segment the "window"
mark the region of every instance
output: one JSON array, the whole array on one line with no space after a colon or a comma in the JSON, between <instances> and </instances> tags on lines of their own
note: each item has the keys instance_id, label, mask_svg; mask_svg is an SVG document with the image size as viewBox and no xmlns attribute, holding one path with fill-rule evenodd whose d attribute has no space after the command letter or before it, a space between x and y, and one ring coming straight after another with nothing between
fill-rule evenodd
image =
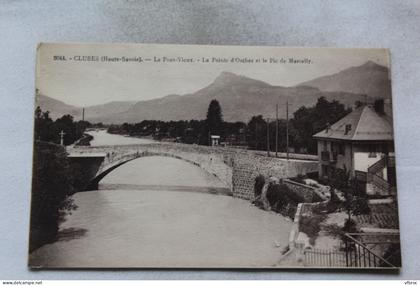
<instances>
[{"instance_id":1,"label":"window","mask_svg":"<svg viewBox=\"0 0 420 285\"><path fill-rule=\"evenodd\" d=\"M377 156L377 146L375 145L370 145L369 148L369 153L368 157L371 158L376 158Z\"/></svg>"}]
</instances>

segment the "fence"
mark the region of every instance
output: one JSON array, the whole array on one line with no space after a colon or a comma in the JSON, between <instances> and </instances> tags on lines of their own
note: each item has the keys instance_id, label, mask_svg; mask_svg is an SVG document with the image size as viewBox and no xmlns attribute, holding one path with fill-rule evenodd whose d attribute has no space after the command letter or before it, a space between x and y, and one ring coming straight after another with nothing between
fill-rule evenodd
<instances>
[{"instance_id":1,"label":"fence","mask_svg":"<svg viewBox=\"0 0 420 285\"><path fill-rule=\"evenodd\" d=\"M338 250L333 250L311 249L304 249L304 262L305 266L316 267L346 267L346 256L345 252Z\"/></svg>"},{"instance_id":2,"label":"fence","mask_svg":"<svg viewBox=\"0 0 420 285\"><path fill-rule=\"evenodd\" d=\"M386 267L393 268L401 266L400 261L399 233L350 233L345 235L345 243L346 261L347 267ZM396 264L394 260L399 260ZM384 254L384 252L388 252L388 254Z\"/></svg>"},{"instance_id":3,"label":"fence","mask_svg":"<svg viewBox=\"0 0 420 285\"><path fill-rule=\"evenodd\" d=\"M304 265L312 267L343 267L366 268L375 268L382 267L395 268L400 266L400 259L399 234L387 234L353 233L351 234L347 234L342 249L327 250L310 248L304 249ZM389 253L384 255L384 252L388 252Z\"/></svg>"}]
</instances>

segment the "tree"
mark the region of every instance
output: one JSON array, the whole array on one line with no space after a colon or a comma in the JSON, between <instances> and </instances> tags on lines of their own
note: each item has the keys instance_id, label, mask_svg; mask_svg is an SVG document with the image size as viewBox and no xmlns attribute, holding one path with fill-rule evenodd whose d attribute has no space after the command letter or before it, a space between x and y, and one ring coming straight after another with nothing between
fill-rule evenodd
<instances>
[{"instance_id":1,"label":"tree","mask_svg":"<svg viewBox=\"0 0 420 285\"><path fill-rule=\"evenodd\" d=\"M64 148L58 145L46 142L36 141L34 145L33 173L32 178L32 199L31 212L30 249L31 251L44 244L50 242L56 237L59 227L60 222L62 222L65 214L77 208L69 196L74 193L72 169Z\"/></svg>"},{"instance_id":2,"label":"tree","mask_svg":"<svg viewBox=\"0 0 420 285\"><path fill-rule=\"evenodd\" d=\"M258 116L253 116L249 122L248 121L247 132L247 140L249 148L257 150L266 150L267 140L266 132L267 124L266 122L261 115Z\"/></svg>"},{"instance_id":3,"label":"tree","mask_svg":"<svg viewBox=\"0 0 420 285\"><path fill-rule=\"evenodd\" d=\"M210 142L210 140L209 136L212 134L214 135L218 135L222 136L223 134L223 121L222 110L220 105L218 101L214 99L210 102L207 113L206 122L205 120L206 126L207 136Z\"/></svg>"},{"instance_id":4,"label":"tree","mask_svg":"<svg viewBox=\"0 0 420 285\"><path fill-rule=\"evenodd\" d=\"M347 212L348 220L351 221L352 215L356 215L369 214L370 210L368 202L368 198L363 186L356 178L350 178L350 173L344 166L344 169L335 169L332 171L329 183L331 189L337 189L341 191L345 194L345 198L344 207Z\"/></svg>"},{"instance_id":5,"label":"tree","mask_svg":"<svg viewBox=\"0 0 420 285\"><path fill-rule=\"evenodd\" d=\"M297 148L305 148L310 153L317 154L317 146L315 141L312 136L326 127L327 123L333 124L346 115L351 112L350 108L346 109L344 105L335 100L330 102L324 97L320 97L315 106L307 108L303 106L296 111L293 118L291 121L291 129L290 133L292 138L293 145Z\"/></svg>"},{"instance_id":6,"label":"tree","mask_svg":"<svg viewBox=\"0 0 420 285\"><path fill-rule=\"evenodd\" d=\"M74 122L72 116L67 114L58 119L54 121L50 118L48 110L44 113L38 105L35 111L35 129L34 131L36 140L51 142L58 144L60 143L60 136L59 134L62 130L65 134L64 139L64 144L67 145L71 144L82 137L85 129L91 125L88 121L82 121Z\"/></svg>"}]
</instances>

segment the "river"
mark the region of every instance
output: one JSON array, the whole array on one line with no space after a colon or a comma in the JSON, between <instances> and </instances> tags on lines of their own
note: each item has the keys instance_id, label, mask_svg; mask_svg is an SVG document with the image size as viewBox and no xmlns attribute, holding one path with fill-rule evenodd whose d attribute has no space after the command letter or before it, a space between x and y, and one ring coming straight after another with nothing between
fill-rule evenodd
<instances>
[{"instance_id":1,"label":"river","mask_svg":"<svg viewBox=\"0 0 420 285\"><path fill-rule=\"evenodd\" d=\"M78 207L60 226L60 235L56 242L45 245L31 254L31 264L47 267L268 267L276 266L281 256L281 251L287 244L292 222L278 214L261 210L255 207L248 201L226 195L228 189L223 193L223 183L200 168L184 161L169 157L144 157L126 163L109 174L100 182L98 191L82 192L73 195L74 202ZM101 132L97 135L93 131L95 145L114 143L118 144L117 135L111 135ZM118 136L126 142L126 137Z\"/></svg>"},{"instance_id":2,"label":"river","mask_svg":"<svg viewBox=\"0 0 420 285\"><path fill-rule=\"evenodd\" d=\"M99 130L95 131L90 131L85 133L92 135L95 138L90 142L91 146L114 145L121 145L140 144L145 144L157 142L151 139L138 138L113 134L109 134L106 130Z\"/></svg>"}]
</instances>

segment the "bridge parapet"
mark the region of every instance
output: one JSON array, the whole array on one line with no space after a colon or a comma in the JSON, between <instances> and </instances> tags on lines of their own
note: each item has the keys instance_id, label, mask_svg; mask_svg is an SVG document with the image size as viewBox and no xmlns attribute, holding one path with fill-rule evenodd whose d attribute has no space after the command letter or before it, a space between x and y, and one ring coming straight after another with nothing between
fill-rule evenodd
<instances>
[{"instance_id":1,"label":"bridge parapet","mask_svg":"<svg viewBox=\"0 0 420 285\"><path fill-rule=\"evenodd\" d=\"M233 196L248 199L253 198L253 192L255 177L261 174L267 178L271 176L282 178L294 177L300 174L304 174L317 171L317 161L307 160L296 160L292 159L288 160L272 157L262 156L261 154L246 150L221 147L213 147L172 143L152 143L150 144L99 146L83 146L73 147L67 151L73 154L77 153L81 154L104 153L106 154L101 165L99 167L94 180L98 181L118 166L136 158L148 156L167 156L181 159L198 166L221 180L232 192Z\"/></svg>"},{"instance_id":2,"label":"bridge parapet","mask_svg":"<svg viewBox=\"0 0 420 285\"><path fill-rule=\"evenodd\" d=\"M232 167L233 161L230 155L231 152L212 150L208 148L199 146L193 146L189 147L181 144L156 143L154 144L132 145L106 146L88 147L85 146L75 147L67 151L74 155L76 153L81 154L104 153L106 154L101 165L99 166L97 174L93 179L92 187L96 186L97 182L114 169L119 166L129 161L140 157L153 156L165 156L172 157L186 161L200 167L221 180L228 188L232 190Z\"/></svg>"}]
</instances>

